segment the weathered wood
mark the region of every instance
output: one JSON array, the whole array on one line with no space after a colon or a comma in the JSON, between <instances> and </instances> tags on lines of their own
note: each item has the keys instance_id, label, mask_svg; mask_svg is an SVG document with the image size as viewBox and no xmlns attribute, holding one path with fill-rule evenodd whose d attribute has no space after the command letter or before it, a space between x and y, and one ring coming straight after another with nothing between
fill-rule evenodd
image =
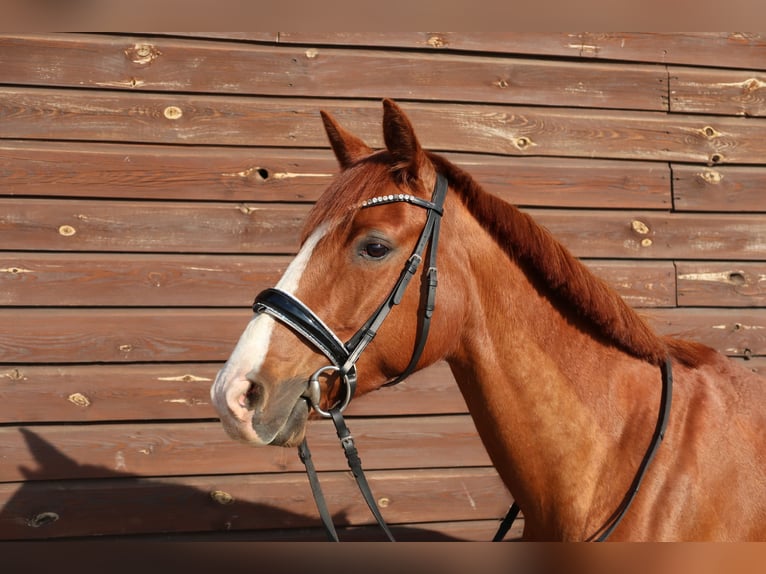
<instances>
[{"instance_id":1,"label":"weathered wood","mask_svg":"<svg viewBox=\"0 0 766 574\"><path fill-rule=\"evenodd\" d=\"M22 199L0 199L0 227L5 249L34 250L95 251L220 252L263 254L295 253L299 245L300 230L308 212L308 206L302 205L223 203L176 203L154 202Z\"/></svg>"},{"instance_id":2,"label":"weathered wood","mask_svg":"<svg viewBox=\"0 0 766 574\"><path fill-rule=\"evenodd\" d=\"M18 85L107 88L137 90L295 96L315 96L320 92L325 97L379 98L381 94L398 99L434 100L654 110L667 110L667 74L661 66L623 65L618 68L606 64L448 54L435 59L429 55L407 52L305 48L284 45L267 46L181 40L173 38L112 37L52 34L38 35L0 35L0 64L3 70L3 82ZM54 60L49 57L52 52L59 56Z\"/></svg>"},{"instance_id":3,"label":"weathered wood","mask_svg":"<svg viewBox=\"0 0 766 574\"><path fill-rule=\"evenodd\" d=\"M766 73L757 71L737 70L716 70L696 68L673 68L669 69L670 79L670 108L671 112L750 116L766 116L766 97L763 89L766 84Z\"/></svg>"},{"instance_id":4,"label":"weathered wood","mask_svg":"<svg viewBox=\"0 0 766 574\"><path fill-rule=\"evenodd\" d=\"M14 461L14 465L0 466L0 483L26 480L58 480L80 478L108 478L115 470L138 476L170 476L194 474L210 474L302 472L304 468L294 448L253 448L231 440L217 422L94 425L28 426L23 429L0 428L0 460ZM436 417L400 417L394 425L389 418L356 419L347 421L368 470L422 468L492 466L469 414ZM309 423L308 437L317 470L346 470L348 465L330 420L318 420ZM215 460L215 468L211 468L211 460Z\"/></svg>"},{"instance_id":5,"label":"weathered wood","mask_svg":"<svg viewBox=\"0 0 766 574\"><path fill-rule=\"evenodd\" d=\"M674 164L672 167L674 208L679 211L702 211L751 213L756 212L766 212L766 195L763 191L766 186L766 171L765 167L739 166L708 167Z\"/></svg>"},{"instance_id":6,"label":"weathered wood","mask_svg":"<svg viewBox=\"0 0 766 574\"><path fill-rule=\"evenodd\" d=\"M704 343L727 355L747 358L748 357L766 355L766 309L762 308L751 309L678 308L674 309L648 309L641 312L660 333Z\"/></svg>"},{"instance_id":7,"label":"weathered wood","mask_svg":"<svg viewBox=\"0 0 766 574\"><path fill-rule=\"evenodd\" d=\"M279 32L279 43L291 43L360 46L427 48L440 52L444 50L478 51L572 57L585 59L618 60L743 68L762 68L766 55L766 39L762 34L717 32L667 33L609 33L491 32L471 33L459 32L339 33L317 32Z\"/></svg>"},{"instance_id":8,"label":"weathered wood","mask_svg":"<svg viewBox=\"0 0 766 574\"><path fill-rule=\"evenodd\" d=\"M172 146L148 146L90 143L73 144L60 142L0 140L0 195L89 197L102 198L240 201L288 201L303 202L316 200L338 169L336 160L329 150L224 148ZM634 165L633 177L637 177L637 185L651 186Z\"/></svg>"},{"instance_id":9,"label":"weathered wood","mask_svg":"<svg viewBox=\"0 0 766 574\"><path fill-rule=\"evenodd\" d=\"M313 527L319 524L307 479L301 474L208 476L141 479L113 473L122 480L106 479L0 484L0 538L5 540L122 534L216 531ZM417 522L499 519L508 508L511 497L492 468L467 468L463 469L425 469L402 471L373 471L366 474L377 500L386 498L382 515L393 524ZM328 505L337 525L365 525L375 522L347 472L329 472L320 476Z\"/></svg>"},{"instance_id":10,"label":"weathered wood","mask_svg":"<svg viewBox=\"0 0 766 574\"><path fill-rule=\"evenodd\" d=\"M338 169L336 161L330 150L213 148L205 147L110 145L83 143L76 146L60 142L0 140L0 195L85 197L96 198L240 201L316 201ZM669 168L656 163L555 158L519 158L447 153L447 157L470 172L488 191L516 204L532 206L651 209L668 209L671 205Z\"/></svg>"},{"instance_id":11,"label":"weathered wood","mask_svg":"<svg viewBox=\"0 0 766 574\"><path fill-rule=\"evenodd\" d=\"M538 222L546 227L578 257L614 257L654 259L727 259L762 260L766 252L766 218L760 215L708 214L646 212L581 212L531 209L527 210Z\"/></svg>"},{"instance_id":12,"label":"weathered wood","mask_svg":"<svg viewBox=\"0 0 766 574\"><path fill-rule=\"evenodd\" d=\"M397 541L418 542L439 542L462 541L485 542L491 541L497 530L499 522L498 518L487 520L444 522L414 523L390 526L390 530ZM326 542L327 536L323 528L295 528L293 529L198 533L185 533L177 535L166 534L162 536L162 541L186 542L193 543L197 542L226 541L229 551L233 542L266 542L277 541L308 542ZM376 525L336 528L341 541L369 542L382 540L381 529ZM521 515L506 536L505 541L518 541L523 533L524 521ZM444 545L440 546L437 550L439 557L449 560L444 554ZM126 544L123 540L119 540L122 547ZM195 565L199 564L199 560L193 560ZM189 554L183 554L188 560ZM369 553L365 550L365 557Z\"/></svg>"},{"instance_id":13,"label":"weathered wood","mask_svg":"<svg viewBox=\"0 0 766 574\"><path fill-rule=\"evenodd\" d=\"M675 264L677 269L678 301L679 306L738 307L766 307L766 262L751 263L737 262L679 261Z\"/></svg>"},{"instance_id":14,"label":"weathered wood","mask_svg":"<svg viewBox=\"0 0 766 574\"><path fill-rule=\"evenodd\" d=\"M0 90L0 115L4 116L3 134L5 138L83 140L211 145L297 146L326 146L326 137L317 114L321 108L333 113L346 127L376 147L381 147L380 102L327 100L124 93L87 90L55 90L5 87ZM675 115L653 112L643 112L425 103L412 103L404 106L425 146L430 149L515 155L586 157L710 163L714 164L757 163L766 155L766 141L761 137L766 120L742 122L740 118ZM706 127L713 127L718 136L707 136Z\"/></svg>"},{"instance_id":15,"label":"weathered wood","mask_svg":"<svg viewBox=\"0 0 766 574\"><path fill-rule=\"evenodd\" d=\"M15 326L12 330L0 331L0 362L10 366L38 363L152 362L226 361L250 317L236 309L26 309L0 308L0 324ZM731 355L766 355L766 309L707 309L658 308L641 310L663 333L687 336L706 343ZM738 323L746 326L737 328Z\"/></svg>"},{"instance_id":16,"label":"weathered wood","mask_svg":"<svg viewBox=\"0 0 766 574\"><path fill-rule=\"evenodd\" d=\"M93 310L73 309L61 310L0 308L0 323L15 326L12 330L0 330L0 363L8 364L167 361L223 361L227 358L251 316L239 310L169 309L115 309Z\"/></svg>"},{"instance_id":17,"label":"weathered wood","mask_svg":"<svg viewBox=\"0 0 766 574\"><path fill-rule=\"evenodd\" d=\"M766 376L766 357L751 357L749 356L745 358L738 359L743 366L751 370L756 373Z\"/></svg>"},{"instance_id":18,"label":"weathered wood","mask_svg":"<svg viewBox=\"0 0 766 574\"><path fill-rule=\"evenodd\" d=\"M302 224L309 210L309 206L274 204L132 202L108 201L0 198L0 225L5 249L14 250L138 252L177 252L255 254L288 254L297 252ZM693 259L710 258L756 260L763 258L766 251L766 221L762 216L738 215L683 214L640 211L608 211L527 209L530 214L579 257L662 259L682 258Z\"/></svg>"},{"instance_id":19,"label":"weathered wood","mask_svg":"<svg viewBox=\"0 0 766 574\"><path fill-rule=\"evenodd\" d=\"M603 279L618 292L627 303L636 308L657 307L673 307L676 303L675 271L672 263L668 261L605 261L601 260L591 261L582 261L598 276Z\"/></svg>"},{"instance_id":20,"label":"weathered wood","mask_svg":"<svg viewBox=\"0 0 766 574\"><path fill-rule=\"evenodd\" d=\"M0 256L0 305L17 306L117 306L170 307L183 306L248 308L260 290L276 285L293 256L201 255L175 254L141 254L55 253L2 252Z\"/></svg>"},{"instance_id":21,"label":"weathered wood","mask_svg":"<svg viewBox=\"0 0 766 574\"><path fill-rule=\"evenodd\" d=\"M23 365L0 368L0 423L29 424L47 422L78 422L162 420L209 420L218 416L210 405L210 388L218 371L224 365L222 361L216 363L65 365L57 366ZM352 402L345 413L349 416L381 416L461 414L467 412L467 407L446 363L441 362L416 373L398 385L368 394ZM235 341L228 341L232 349Z\"/></svg>"},{"instance_id":22,"label":"weathered wood","mask_svg":"<svg viewBox=\"0 0 766 574\"><path fill-rule=\"evenodd\" d=\"M0 252L0 305L17 306L76 306L167 307L188 306L211 307L249 307L255 295L263 289L275 285L289 263L291 256L267 256L140 254L46 253ZM599 261L587 262L594 271L613 285L630 304L638 307L675 305L674 269L671 263L649 261L637 262Z\"/></svg>"}]
</instances>

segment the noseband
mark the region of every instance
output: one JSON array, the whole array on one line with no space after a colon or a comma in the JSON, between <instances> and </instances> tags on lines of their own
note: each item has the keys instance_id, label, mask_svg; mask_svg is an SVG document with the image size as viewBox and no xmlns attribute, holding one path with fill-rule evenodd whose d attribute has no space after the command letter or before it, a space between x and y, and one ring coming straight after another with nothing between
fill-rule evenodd
<instances>
[{"instance_id":1,"label":"noseband","mask_svg":"<svg viewBox=\"0 0 766 574\"><path fill-rule=\"evenodd\" d=\"M400 375L385 384L387 386L399 383L413 372L422 354L427 340L434 308L437 283L436 259L441 218L448 185L445 177L438 173L430 201L406 194L395 194L375 197L361 203L362 209L398 202L405 202L427 210L427 218L418 240L412 252L391 291L377 309L355 334L345 343L307 306L292 294L273 288L264 290L256 298L252 308L255 314L265 313L289 327L309 341L329 359L331 364L320 368L311 375L303 396L317 413L326 418L332 418L353 474L371 511L390 540L394 540L379 511L365 479L352 437L341 414L349 404L356 390L357 378L356 364L362 353L372 341L392 309L400 303L407 287L419 268L428 247L427 283L419 332L410 362ZM299 447L299 454L306 467L320 515L331 540L338 540L321 491L305 438ZM341 399L326 410L320 406L321 392L319 377L336 373L345 386Z\"/></svg>"}]
</instances>

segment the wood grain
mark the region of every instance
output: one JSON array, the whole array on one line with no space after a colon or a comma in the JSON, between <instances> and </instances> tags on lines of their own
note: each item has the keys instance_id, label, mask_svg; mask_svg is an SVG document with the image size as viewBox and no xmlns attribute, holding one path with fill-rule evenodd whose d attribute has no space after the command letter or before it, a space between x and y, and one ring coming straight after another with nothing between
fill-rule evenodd
<instances>
[{"instance_id":1,"label":"wood grain","mask_svg":"<svg viewBox=\"0 0 766 574\"><path fill-rule=\"evenodd\" d=\"M12 331L0 331L0 362L12 367L36 363L155 362L226 361L251 315L235 309L98 309L85 311L77 309L24 309L0 308L0 323L15 326ZM661 332L695 339L708 344L730 355L766 355L766 309L722 309L657 308L641 310Z\"/></svg>"},{"instance_id":2,"label":"wood grain","mask_svg":"<svg viewBox=\"0 0 766 574\"><path fill-rule=\"evenodd\" d=\"M320 108L334 114L343 125L376 147L381 147L379 102L357 100L267 98L173 94L146 94L83 90L59 90L3 87L0 91L0 112L4 117L4 137L21 139L99 140L109 142L134 142L206 145L313 147L326 147L326 138L318 115ZM761 136L766 120L754 119L743 123L740 118L674 115L663 113L459 104L413 103L402 104L427 149L529 156L584 157L725 164L759 163L766 153L766 143ZM719 136L707 136L706 127L712 127Z\"/></svg>"},{"instance_id":3,"label":"wood grain","mask_svg":"<svg viewBox=\"0 0 766 574\"><path fill-rule=\"evenodd\" d=\"M562 106L657 110L667 110L667 74L661 66L624 65L616 68L596 62L587 64L553 60L538 60L480 55L444 54L438 59L416 52L305 48L286 45L272 46L181 40L172 38L115 37L50 34L40 35L0 35L0 63L3 67L3 81L8 84L122 89L132 91L162 91L307 97L321 93L324 97L383 98L485 102ZM51 61L51 52L59 55Z\"/></svg>"},{"instance_id":4,"label":"wood grain","mask_svg":"<svg viewBox=\"0 0 766 574\"><path fill-rule=\"evenodd\" d=\"M679 261L675 264L677 269L678 301L679 306L734 307L766 307L766 262L761 261L752 263L740 262Z\"/></svg>"},{"instance_id":5,"label":"wood grain","mask_svg":"<svg viewBox=\"0 0 766 574\"><path fill-rule=\"evenodd\" d=\"M317 32L279 32L280 43L326 44L331 45L425 48L437 53L446 50L463 50L502 53L515 53L603 60L621 60L664 63L674 63L707 66L723 66L735 68L762 68L766 49L766 40L762 34L713 32L671 33L613 33L489 32L473 33L459 32L339 33Z\"/></svg>"},{"instance_id":6,"label":"wood grain","mask_svg":"<svg viewBox=\"0 0 766 574\"><path fill-rule=\"evenodd\" d=\"M308 206L287 204L183 203L0 198L0 231L4 238L4 248L10 250L198 253L262 254L291 254L297 251L302 224L309 210ZM670 213L643 211L609 211L549 209L525 209L578 257L648 259L725 259L760 260L766 252L766 219L757 215Z\"/></svg>"},{"instance_id":7,"label":"wood grain","mask_svg":"<svg viewBox=\"0 0 766 574\"><path fill-rule=\"evenodd\" d=\"M149 254L52 253L0 252L0 304L9 306L166 307L228 307L249 308L257 292L276 284L293 256ZM598 260L587 262L595 273L612 284L629 303L638 307L675 305L674 269L671 263L662 261L625 262Z\"/></svg>"},{"instance_id":8,"label":"wood grain","mask_svg":"<svg viewBox=\"0 0 766 574\"><path fill-rule=\"evenodd\" d=\"M219 417L210 404L210 388L223 361L208 363L89 364L81 365L24 365L0 367L0 423L20 425L50 422L164 421L214 420ZM462 414L467 412L467 407L446 363L440 362L414 374L398 385L368 394L350 404L346 412L349 417ZM227 342L232 350L235 340Z\"/></svg>"},{"instance_id":9,"label":"wood grain","mask_svg":"<svg viewBox=\"0 0 766 574\"><path fill-rule=\"evenodd\" d=\"M673 192L674 208L678 211L735 212L745 213L766 212L766 195L762 192L766 184L766 168L762 166L732 166L712 167L674 164L672 168L673 178Z\"/></svg>"},{"instance_id":10,"label":"wood grain","mask_svg":"<svg viewBox=\"0 0 766 574\"><path fill-rule=\"evenodd\" d=\"M115 472L113 478L82 481L58 481L21 484L17 483L0 484L0 536L3 540L145 533L231 531L257 529L316 527L319 523L307 480L303 474L204 476L143 479ZM508 508L511 499L493 468L464 468L460 469L426 469L399 471L373 471L366 474L374 495L389 500L382 513L393 524L416 522L499 519ZM346 472L331 472L320 475L327 502L337 525L362 525L374 523L364 502ZM213 492L222 500L233 500L227 504L216 503Z\"/></svg>"},{"instance_id":11,"label":"wood grain","mask_svg":"<svg viewBox=\"0 0 766 574\"><path fill-rule=\"evenodd\" d=\"M766 114L766 98L764 88L766 84L766 75L763 71L749 70L682 68L673 67L669 70L670 78L670 110L674 112L712 114L742 116L762 116Z\"/></svg>"},{"instance_id":12,"label":"wood grain","mask_svg":"<svg viewBox=\"0 0 766 574\"><path fill-rule=\"evenodd\" d=\"M302 472L304 468L294 448L256 448L233 441L225 433L220 423L216 422L168 423L138 426L132 423L101 425L26 426L23 430L0 427L0 457L15 462L0 469L0 481L9 482L24 480L59 480L71 478L107 478L116 470L138 476L169 476L193 474L238 474L292 472ZM389 418L356 419L347 421L368 470L392 469L491 466L469 414L433 417L399 417L394 425ZM347 463L330 420L318 420L309 422L308 439L317 470L347 470ZM215 469L211 468L210 460L216 460Z\"/></svg>"},{"instance_id":13,"label":"wood grain","mask_svg":"<svg viewBox=\"0 0 766 574\"><path fill-rule=\"evenodd\" d=\"M246 148L187 147L81 143L76 146L60 142L0 140L0 196L51 196L91 198L198 200L257 202L314 202L326 188L338 169L336 160L329 150ZM465 169L488 191L518 205L606 208L664 209L671 207L670 171L666 165L653 163L581 159L501 157L486 155L447 153L446 157Z\"/></svg>"}]
</instances>

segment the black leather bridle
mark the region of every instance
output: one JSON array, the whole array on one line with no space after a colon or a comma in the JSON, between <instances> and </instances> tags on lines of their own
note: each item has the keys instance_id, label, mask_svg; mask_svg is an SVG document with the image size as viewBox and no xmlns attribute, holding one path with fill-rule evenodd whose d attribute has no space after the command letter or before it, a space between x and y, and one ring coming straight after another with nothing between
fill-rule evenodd
<instances>
[{"instance_id":1,"label":"black leather bridle","mask_svg":"<svg viewBox=\"0 0 766 574\"><path fill-rule=\"evenodd\" d=\"M385 386L394 385L403 380L413 372L423 352L428 336L431 318L434 310L437 281L436 259L441 219L448 185L446 179L438 173L430 202L405 193L375 197L362 203L361 209L397 202L406 202L427 210L427 219L413 251L389 294L362 327L345 343L309 308L292 294L273 288L262 291L255 299L253 310L255 314L265 313L283 323L308 340L330 360L331 364L320 368L311 375L307 389L303 396L320 416L332 419L352 473L369 508L390 541L395 540L378 508L365 477L354 441L342 414L354 395L357 381L356 363L364 350L376 336L378 330L392 309L401 302L404 292L417 271L428 247L428 262L426 291L422 301L422 318L411 360L403 372ZM605 542L626 514L663 439L668 422L672 395L672 366L669 358L661 365L662 392L658 416L653 437L629 489L617 509L594 539ZM328 538L333 541L339 540L325 501L306 439L298 447L299 455L306 468L313 494ZM318 378L324 374L336 374L345 385L345 391L341 399L325 411L320 405L321 389ZM514 502L501 522L493 541L503 540L520 511L519 506Z\"/></svg>"},{"instance_id":2,"label":"black leather bridle","mask_svg":"<svg viewBox=\"0 0 766 574\"><path fill-rule=\"evenodd\" d=\"M384 385L394 385L403 380L413 372L423 352L428 336L431 318L434 310L437 281L436 259L441 218L448 185L446 179L438 173L430 202L409 194L395 194L375 197L362 203L361 209L398 202L405 202L427 210L427 218L416 245L388 296L358 331L345 343L309 308L292 294L273 288L264 290L255 299L253 310L256 314L265 313L286 325L309 341L330 360L331 364L320 368L311 375L307 390L303 395L318 414L332 419L350 467L362 494L374 516L390 540L394 539L379 510L365 478L353 439L342 414L354 395L357 382L356 363L364 350L372 341L392 309L400 303L407 287L419 268L428 248L428 267L426 273L426 288L419 331L410 362L401 374ZM305 438L298 449L300 457L306 467L317 506L329 539L339 541L325 502ZM333 374L345 385L345 391L338 402L326 410L320 406L321 392L319 377Z\"/></svg>"}]
</instances>

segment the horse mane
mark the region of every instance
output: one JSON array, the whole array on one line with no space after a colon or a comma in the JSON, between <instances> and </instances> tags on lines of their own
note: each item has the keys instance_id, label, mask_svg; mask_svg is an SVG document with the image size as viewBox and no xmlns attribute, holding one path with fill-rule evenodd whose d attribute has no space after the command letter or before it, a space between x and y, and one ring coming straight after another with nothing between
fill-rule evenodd
<instances>
[{"instance_id":1,"label":"horse mane","mask_svg":"<svg viewBox=\"0 0 766 574\"><path fill-rule=\"evenodd\" d=\"M513 260L520 264L536 285L545 291L552 300L575 309L579 316L592 324L605 338L630 355L660 366L668 355L689 366L696 366L711 359L715 351L702 344L659 336L622 298L613 288L592 273L580 260L575 257L546 229L534 221L532 217L499 198L484 191L470 175L441 156L429 152L428 156L438 171L446 177L469 211Z\"/></svg>"},{"instance_id":2,"label":"horse mane","mask_svg":"<svg viewBox=\"0 0 766 574\"><path fill-rule=\"evenodd\" d=\"M469 211L511 258L519 264L539 289L561 308L574 309L579 317L595 327L596 332L628 354L660 366L668 355L688 366L694 367L710 361L715 351L702 344L659 336L614 289L594 274L547 230L518 208L487 192L466 172L438 154L425 152L437 171L444 175ZM387 150L380 150L357 160L341 171L310 212L304 226L301 242L320 224L327 223L341 233L349 225L362 202L378 194L379 190L402 176L400 171L392 167L392 157ZM422 186L420 180L405 182L411 186ZM412 189L412 193L429 194L425 189Z\"/></svg>"}]
</instances>

